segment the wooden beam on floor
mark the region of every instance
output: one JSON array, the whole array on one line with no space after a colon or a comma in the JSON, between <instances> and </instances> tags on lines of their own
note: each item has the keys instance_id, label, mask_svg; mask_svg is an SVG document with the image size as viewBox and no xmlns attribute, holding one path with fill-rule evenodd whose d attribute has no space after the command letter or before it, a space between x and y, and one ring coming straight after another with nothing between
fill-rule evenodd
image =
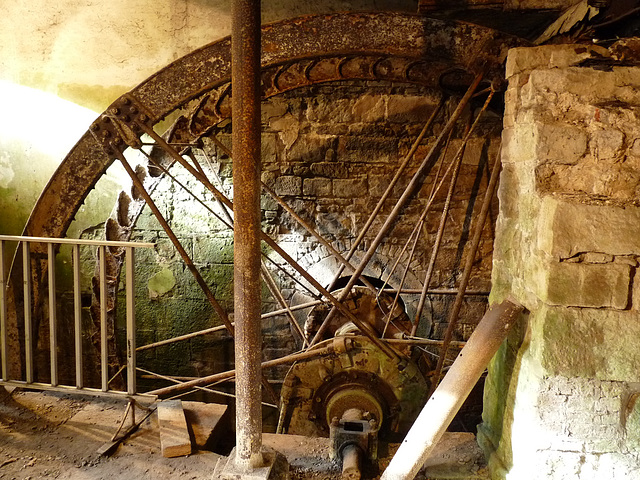
<instances>
[{"instance_id":1,"label":"wooden beam on floor","mask_svg":"<svg viewBox=\"0 0 640 480\"><path fill-rule=\"evenodd\" d=\"M157 409L160 434L161 449L163 456L169 458L189 455L192 451L192 447L186 420L181 400L167 400L158 403Z\"/></svg>"}]
</instances>

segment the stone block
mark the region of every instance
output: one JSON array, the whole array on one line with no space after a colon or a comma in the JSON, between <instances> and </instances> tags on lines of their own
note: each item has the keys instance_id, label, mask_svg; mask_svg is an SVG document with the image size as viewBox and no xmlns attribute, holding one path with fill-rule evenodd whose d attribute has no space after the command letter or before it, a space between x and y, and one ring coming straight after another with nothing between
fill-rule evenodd
<instances>
[{"instance_id":1,"label":"stone block","mask_svg":"<svg viewBox=\"0 0 640 480\"><path fill-rule=\"evenodd\" d=\"M305 178L303 181L303 186L302 191L304 196L327 196L331 195L332 191L332 180L328 178Z\"/></svg>"},{"instance_id":2,"label":"stone block","mask_svg":"<svg viewBox=\"0 0 640 480\"><path fill-rule=\"evenodd\" d=\"M233 263L233 237L205 237L201 236L196 238L193 245L194 252L193 257L194 262L200 264L208 264L217 263L215 264Z\"/></svg>"},{"instance_id":3,"label":"stone block","mask_svg":"<svg viewBox=\"0 0 640 480\"><path fill-rule=\"evenodd\" d=\"M609 128L605 129L599 129L592 133L591 138L590 146L594 157L600 159L613 158L621 154L621 150L624 145L625 136L623 132L614 128Z\"/></svg>"},{"instance_id":4,"label":"stone block","mask_svg":"<svg viewBox=\"0 0 640 480\"><path fill-rule=\"evenodd\" d=\"M597 46L573 45L545 45L532 48L530 47L520 47L509 50L506 65L506 79L521 73L526 73L533 70L538 69L569 67L578 63L583 60L594 57L610 56L608 50L605 48ZM561 5L564 9L565 4Z\"/></svg>"},{"instance_id":5,"label":"stone block","mask_svg":"<svg viewBox=\"0 0 640 480\"><path fill-rule=\"evenodd\" d=\"M387 188L389 184L392 177L385 175L375 175L369 174L368 178L369 190L369 195L375 198L379 198L383 195Z\"/></svg>"},{"instance_id":6,"label":"stone block","mask_svg":"<svg viewBox=\"0 0 640 480\"><path fill-rule=\"evenodd\" d=\"M354 122L370 122L383 121L385 114L385 96L365 94L358 98L353 105L352 110Z\"/></svg>"},{"instance_id":7,"label":"stone block","mask_svg":"<svg viewBox=\"0 0 640 480\"><path fill-rule=\"evenodd\" d=\"M586 309L551 307L545 307L537 312L532 327L532 352L538 352L541 365L544 369L546 375L561 375L567 377L579 377L612 382L620 388L620 381L635 382L640 381L640 352L634 342L620 342L620 332L624 332L625 337L634 338L640 335L640 325L632 320L636 317L633 312L602 309ZM594 401L603 396L616 397L621 393L615 389L609 393L601 391L594 397Z\"/></svg>"},{"instance_id":8,"label":"stone block","mask_svg":"<svg viewBox=\"0 0 640 480\"><path fill-rule=\"evenodd\" d=\"M620 264L609 264L559 263L554 262L549 265L546 291L541 292L541 299L552 305L599 308L604 307L623 309L627 308L628 304L631 279L631 266Z\"/></svg>"},{"instance_id":9,"label":"stone block","mask_svg":"<svg viewBox=\"0 0 640 480\"><path fill-rule=\"evenodd\" d=\"M584 252L600 252L612 255L619 255L640 254L640 235L638 235L638 225L640 225L640 208L633 206L629 206L625 208L605 205L589 205L567 202L547 196L543 198L540 212L538 248L556 258L568 258Z\"/></svg>"},{"instance_id":10,"label":"stone block","mask_svg":"<svg viewBox=\"0 0 640 480\"><path fill-rule=\"evenodd\" d=\"M341 161L350 162L365 162L369 163L384 162L388 162L397 158L397 142L395 139L381 136L367 136L360 135L356 136L344 136L340 137L338 145L338 157Z\"/></svg>"},{"instance_id":11,"label":"stone block","mask_svg":"<svg viewBox=\"0 0 640 480\"><path fill-rule=\"evenodd\" d=\"M365 196L368 194L367 187L367 181L365 177L361 179L335 179L333 182L333 193L335 197L349 198L353 198Z\"/></svg>"},{"instance_id":12,"label":"stone block","mask_svg":"<svg viewBox=\"0 0 640 480\"><path fill-rule=\"evenodd\" d=\"M353 120L353 115L352 113L354 101L350 99L338 98L329 98L319 95L310 100L307 110L307 118L310 122L325 123L351 123Z\"/></svg>"},{"instance_id":13,"label":"stone block","mask_svg":"<svg viewBox=\"0 0 640 480\"><path fill-rule=\"evenodd\" d=\"M388 121L392 123L420 123L424 124L428 119L432 112L435 106L432 99L421 96L404 96L394 95L389 97L387 104L387 111L386 113Z\"/></svg>"},{"instance_id":14,"label":"stone block","mask_svg":"<svg viewBox=\"0 0 640 480\"><path fill-rule=\"evenodd\" d=\"M476 166L480 163L484 149L486 143L484 138L471 138L467 143L463 154L462 163L466 165L471 165Z\"/></svg>"},{"instance_id":15,"label":"stone block","mask_svg":"<svg viewBox=\"0 0 640 480\"><path fill-rule=\"evenodd\" d=\"M291 161L318 162L323 161L327 157L327 150L335 148L336 137L327 135L307 134L302 134L291 147L288 153L287 158Z\"/></svg>"},{"instance_id":16,"label":"stone block","mask_svg":"<svg viewBox=\"0 0 640 480\"><path fill-rule=\"evenodd\" d=\"M349 173L348 168L344 163L338 162L318 162L311 165L311 173L315 175L320 176L332 178L344 178L348 177Z\"/></svg>"},{"instance_id":17,"label":"stone block","mask_svg":"<svg viewBox=\"0 0 640 480\"><path fill-rule=\"evenodd\" d=\"M537 140L536 137L536 129L534 125L521 125L517 128L505 128L502 133L502 139L503 143L502 152L502 160L504 164L530 161L536 157Z\"/></svg>"},{"instance_id":18,"label":"stone block","mask_svg":"<svg viewBox=\"0 0 640 480\"><path fill-rule=\"evenodd\" d=\"M585 153L587 149L587 136L584 130L580 128L571 126L554 124L555 125L546 125L538 124L536 130L536 136L535 138L537 163L550 162L562 164L575 164Z\"/></svg>"},{"instance_id":19,"label":"stone block","mask_svg":"<svg viewBox=\"0 0 640 480\"><path fill-rule=\"evenodd\" d=\"M274 184L274 189L275 193L281 196L294 196L302 194L302 179L299 177L288 175L283 175L276 178Z\"/></svg>"}]
</instances>

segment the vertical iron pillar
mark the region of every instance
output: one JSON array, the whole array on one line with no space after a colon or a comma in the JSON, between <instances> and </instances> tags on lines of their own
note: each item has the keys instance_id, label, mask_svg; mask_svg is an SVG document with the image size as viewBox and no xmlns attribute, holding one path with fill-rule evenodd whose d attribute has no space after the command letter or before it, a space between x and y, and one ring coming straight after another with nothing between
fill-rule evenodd
<instances>
[{"instance_id":1,"label":"vertical iron pillar","mask_svg":"<svg viewBox=\"0 0 640 480\"><path fill-rule=\"evenodd\" d=\"M261 37L260 0L234 0L232 8L232 134L234 201L234 295L236 384L237 404L236 423L237 433L235 462L237 467L249 471L262 466L261 367L261 331L260 327L261 305L260 262L260 185L261 163L260 70Z\"/></svg>"}]
</instances>

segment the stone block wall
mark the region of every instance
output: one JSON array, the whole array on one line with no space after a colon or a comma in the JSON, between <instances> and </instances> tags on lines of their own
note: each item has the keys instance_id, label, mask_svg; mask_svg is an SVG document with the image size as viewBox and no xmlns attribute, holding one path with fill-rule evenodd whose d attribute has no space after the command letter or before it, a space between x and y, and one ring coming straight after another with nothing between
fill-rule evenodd
<instances>
[{"instance_id":1,"label":"stone block wall","mask_svg":"<svg viewBox=\"0 0 640 480\"><path fill-rule=\"evenodd\" d=\"M615 63L605 48L559 45L512 50L507 61L508 87L503 136L503 169L499 191L500 209L496 230L492 299L498 301L510 295L524 304L529 311L493 360L486 384L483 423L479 429L479 440L489 457L493 479L553 479L640 478L640 455L638 451L640 403L640 350L637 345L640 301L637 278L640 243L638 235L640 172L637 167L637 152L640 69Z\"/></svg>"},{"instance_id":2,"label":"stone block wall","mask_svg":"<svg viewBox=\"0 0 640 480\"><path fill-rule=\"evenodd\" d=\"M345 82L291 92L263 102L262 179L339 251L345 255L438 101L440 93L416 87L374 83L361 84ZM155 251L140 251L137 294L138 322L141 330L139 345L217 325L219 321L151 213L145 209L134 226L134 238L157 243ZM488 113L464 152L463 162L431 286L435 288L455 288L464 261L473 215L478 213L489 175L488 159L495 159L502 118ZM223 306L232 313L232 286L233 254L232 233L168 179L162 179L152 195ZM233 342L224 334L215 334L141 352L140 365L151 370L185 376L204 375L233 367ZM301 227L266 193L261 202L263 229L277 240L280 246L323 285L328 285L339 265L326 248ZM427 201L438 166L429 175L423 187L402 215L364 273L385 281L398 256L403 259L388 284L397 286L408 257L400 252ZM447 182L437 196L409 271L405 288L421 289L447 188ZM271 359L294 351L300 346L284 316L269 319L263 325L264 359ZM410 167L366 236L353 261L356 265L442 127L441 117L416 153ZM453 300L453 295L432 295L424 311L421 332L439 339L446 328L447 314ZM494 214L486 229L469 289L489 292ZM456 339L467 338L486 309L486 295L469 296L464 304ZM206 137L203 143L227 194L232 195L232 161ZM295 305L315 299L303 287L268 264L286 299ZM210 195L184 172L173 166L179 179L219 211ZM446 157L449 161L461 145L462 125L455 135ZM230 125L222 125L217 132L218 140L231 147ZM264 288L263 312L281 308ZM419 295L403 295L410 316L414 314ZM266 373L274 380L282 379L289 366L283 366ZM285 265L282 259L265 246L265 252L277 263ZM301 325L309 312L309 308L295 313Z\"/></svg>"}]
</instances>

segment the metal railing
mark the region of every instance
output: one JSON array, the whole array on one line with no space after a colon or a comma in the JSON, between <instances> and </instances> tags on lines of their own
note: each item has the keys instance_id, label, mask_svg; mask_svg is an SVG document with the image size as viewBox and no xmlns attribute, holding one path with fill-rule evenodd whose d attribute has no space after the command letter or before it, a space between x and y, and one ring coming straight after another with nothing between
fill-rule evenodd
<instances>
[{"instance_id":1,"label":"metal railing","mask_svg":"<svg viewBox=\"0 0 640 480\"><path fill-rule=\"evenodd\" d=\"M134 294L135 248L153 248L155 244L147 243L105 241L0 235L0 385L19 386L45 390L71 391L95 394L136 395L136 327ZM126 391L110 390L109 383L107 307L107 290L106 251L107 247L123 248L125 252L126 358L127 382ZM86 387L83 372L83 348L80 246L97 247L98 257L99 310L100 328L100 388ZM60 385L58 353L58 327L56 289L56 245L70 245L73 271L73 339L75 362L75 385ZM32 298L33 290L31 251L31 243L47 244L48 307L50 364L50 383L36 382L34 378L34 340L33 321L34 307ZM5 262L6 245L9 241L17 244L18 249L22 245L22 264L24 319L24 379L9 379L11 357L8 342L8 326L7 293L9 286ZM15 311L16 325L20 316ZM13 285L13 289L18 289L19 285Z\"/></svg>"}]
</instances>

